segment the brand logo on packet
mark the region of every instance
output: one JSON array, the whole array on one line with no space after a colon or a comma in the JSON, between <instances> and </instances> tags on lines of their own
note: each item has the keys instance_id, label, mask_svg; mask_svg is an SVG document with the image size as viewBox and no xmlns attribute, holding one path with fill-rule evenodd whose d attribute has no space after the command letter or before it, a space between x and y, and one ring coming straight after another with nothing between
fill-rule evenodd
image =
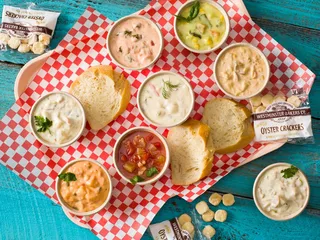
<instances>
[{"instance_id":1,"label":"brand logo on packet","mask_svg":"<svg viewBox=\"0 0 320 240\"><path fill-rule=\"evenodd\" d=\"M60 15L60 13L40 10L35 10L30 8L26 9L4 5L2 15L2 21L0 27L0 51L5 51L8 49L7 46L18 51L22 53L26 53L30 51L36 54L42 54L49 45L54 32L58 16Z\"/></svg>"},{"instance_id":2,"label":"brand logo on packet","mask_svg":"<svg viewBox=\"0 0 320 240\"><path fill-rule=\"evenodd\" d=\"M45 18L45 16L37 16L29 14L26 15L18 14L15 13L10 11L6 11L5 13L5 17L6 16L10 18L14 18L27 19L40 20L44 20ZM16 12L20 12L19 10Z\"/></svg>"},{"instance_id":3,"label":"brand logo on packet","mask_svg":"<svg viewBox=\"0 0 320 240\"><path fill-rule=\"evenodd\" d=\"M280 123L288 121L293 117L298 116L310 115L312 113L311 112L310 108L298 109L296 108L291 104L287 102L277 102L270 105L266 108L265 112L259 113L254 114L254 120L258 120L269 119L272 121Z\"/></svg>"},{"instance_id":4,"label":"brand logo on packet","mask_svg":"<svg viewBox=\"0 0 320 240\"><path fill-rule=\"evenodd\" d=\"M174 218L174 219L169 220L156 224L150 225L150 231L153 237L153 239L160 240L192 240L192 239L189 233L185 230L181 229L181 228L177 219L178 218Z\"/></svg>"},{"instance_id":5,"label":"brand logo on packet","mask_svg":"<svg viewBox=\"0 0 320 240\"><path fill-rule=\"evenodd\" d=\"M255 133L257 141L271 141L283 139L288 139L288 141L296 138L299 139L307 138L313 136L311 124L311 112L310 108L308 104L302 104L301 106L297 107L287 101L278 101L270 104L263 112L256 113L255 112L253 116Z\"/></svg>"}]
</instances>

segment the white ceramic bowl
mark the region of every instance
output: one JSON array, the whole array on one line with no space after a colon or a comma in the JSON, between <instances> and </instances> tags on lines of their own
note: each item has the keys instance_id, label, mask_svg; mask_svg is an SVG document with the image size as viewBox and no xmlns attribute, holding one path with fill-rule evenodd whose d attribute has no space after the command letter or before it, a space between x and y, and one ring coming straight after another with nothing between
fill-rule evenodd
<instances>
[{"instance_id":1,"label":"white ceramic bowl","mask_svg":"<svg viewBox=\"0 0 320 240\"><path fill-rule=\"evenodd\" d=\"M64 209L73 214L79 216L88 216L96 213L103 209L107 205L111 198L112 194L112 182L109 174L106 168L101 164L97 161L85 158L79 158L81 159L74 160L69 162L63 167L59 173L59 175L65 171L71 165L81 161L88 161L99 166L106 174L108 178L109 184L109 188L110 190L108 195L104 203L95 209L91 211L85 212L81 212L76 210L72 208L66 203L64 201L61 195L60 194L60 181L59 177L56 178L56 182L55 186L57 198Z\"/></svg>"},{"instance_id":2,"label":"white ceramic bowl","mask_svg":"<svg viewBox=\"0 0 320 240\"><path fill-rule=\"evenodd\" d=\"M193 111L195 99L193 90L188 80L187 80L182 76L179 74L169 71L160 71L158 72L147 77L147 78L141 85L138 90L137 99L137 103L139 111L141 114L147 121L155 126L160 127L164 127L168 128L176 126L181 124L187 120L192 112ZM189 89L190 94L192 103L192 105L190 105L190 108L186 116L180 121L176 123L171 125L167 125L163 124L163 125L156 123L146 116L146 114L144 113L140 104L140 95L142 90L148 81L149 81L156 76L161 75L165 75L163 74L167 74L175 76L185 82Z\"/></svg>"},{"instance_id":3,"label":"white ceramic bowl","mask_svg":"<svg viewBox=\"0 0 320 240\"><path fill-rule=\"evenodd\" d=\"M160 29L157 25L156 23L155 23L151 20L143 16L134 14L134 15L127 16L120 19L113 24L108 33L106 43L108 51L108 52L113 62L124 69L131 70L141 70L149 67L153 65L160 57L164 46L164 42L162 33ZM152 26L155 28L158 34L158 38L160 39L160 47L156 57L155 58L152 62L145 66L137 67L138 68L130 67L126 66L117 61L110 50L110 45L112 44L110 41L110 37L112 32L118 24L129 19L133 19L131 18L139 18L143 19L148 22Z\"/></svg>"},{"instance_id":4,"label":"white ceramic bowl","mask_svg":"<svg viewBox=\"0 0 320 240\"><path fill-rule=\"evenodd\" d=\"M263 169L258 175L255 180L253 188L253 196L255 204L259 211L265 216L270 219L277 221L284 221L292 219L296 217L301 213L303 212L303 211L306 207L309 201L310 195L310 188L307 177L305 175L299 168L299 170L301 174L306 180L307 187L307 191L308 193L305 201L302 207L297 212L290 215L286 217L280 218L276 218L272 216L267 214L260 206L260 204L258 201L257 194L257 190L259 186L258 184L261 177L266 172L270 169L274 167L281 166L283 166L287 168L290 168L292 164L280 162L281 163L278 163L272 164Z\"/></svg>"},{"instance_id":5,"label":"white ceramic bowl","mask_svg":"<svg viewBox=\"0 0 320 240\"><path fill-rule=\"evenodd\" d=\"M270 68L269 63L266 57L261 50L254 46L248 43L234 43L223 49L218 55L214 63L213 69L214 73L214 78L216 83L221 91L225 93L228 96L234 99L240 100L244 99L248 99L257 95L263 91L263 90L266 86L269 80L270 76ZM255 50L262 58L266 66L267 74L264 84L261 89L259 89L254 93L248 96L236 96L231 94L224 89L223 89L218 80L216 73L217 72L216 70L217 64L221 56L229 49L234 47L236 46L246 46L251 48Z\"/></svg>"},{"instance_id":6,"label":"white ceramic bowl","mask_svg":"<svg viewBox=\"0 0 320 240\"><path fill-rule=\"evenodd\" d=\"M178 21L176 17L174 19L174 30L176 37L182 46L192 52L199 53L208 53L216 50L221 47L221 46L227 39L229 35L230 29L230 25L229 18L226 12L222 6L216 2L211 0L200 0L200 3L208 3L210 4L219 10L219 11L224 17L226 24L226 30L222 39L221 38L221 42L212 48L211 49L203 50L198 50L190 47L185 44L180 38L178 34L177 27L177 21ZM196 1L194 0L192 1L188 1L181 6L176 14L177 15L179 15L182 11L185 8L191 5Z\"/></svg>"},{"instance_id":7,"label":"white ceramic bowl","mask_svg":"<svg viewBox=\"0 0 320 240\"><path fill-rule=\"evenodd\" d=\"M126 181L130 183L131 183L130 179L123 175L117 165L119 156L118 157L118 152L120 148L121 144L126 137L135 132L143 131L151 133L158 137L161 141L164 147L165 147L166 157L166 161L160 173L159 173L154 177L146 181L138 182L137 181L136 185L145 185L153 183L159 180L164 174L167 169L168 169L170 161L170 154L167 142L163 136L153 129L148 127L135 127L128 130L121 135L116 142L114 147L113 154L113 162L116 169L120 176Z\"/></svg>"},{"instance_id":8,"label":"white ceramic bowl","mask_svg":"<svg viewBox=\"0 0 320 240\"><path fill-rule=\"evenodd\" d=\"M82 105L78 99L74 96L66 92L62 91L56 91L44 95L39 98L34 104L31 109L29 117L29 123L31 130L31 131L38 141L42 143L43 145L54 148L60 148L68 146L77 141L82 134L84 129L85 129L86 123L86 118L84 109ZM46 142L46 141L39 136L35 127L33 124L33 117L35 109L38 103L44 99L45 98L56 93L65 95L69 97L70 97L78 103L79 107L81 110L83 121L81 128L81 129L78 134L74 138L67 142L62 144L54 144Z\"/></svg>"}]
</instances>

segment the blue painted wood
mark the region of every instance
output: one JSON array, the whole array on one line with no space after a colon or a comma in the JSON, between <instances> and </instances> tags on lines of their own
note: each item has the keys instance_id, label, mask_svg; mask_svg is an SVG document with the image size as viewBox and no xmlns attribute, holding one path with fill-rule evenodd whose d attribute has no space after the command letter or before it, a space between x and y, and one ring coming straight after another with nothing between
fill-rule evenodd
<instances>
[{"instance_id":1,"label":"blue painted wood","mask_svg":"<svg viewBox=\"0 0 320 240\"><path fill-rule=\"evenodd\" d=\"M235 206L227 209L230 217L226 223L212 223L217 230L217 239L315 239L319 236L320 212L320 160L320 121L314 120L314 132L316 136L316 145L297 146L287 145L277 151L244 166L234 171L219 182L211 189L224 192L231 192L238 195ZM61 208L24 182L4 167L0 165L0 239L97 239L90 231L77 227L64 216ZM320 76L320 49L319 12L320 0L305 1L301 0L245 0L249 11L256 22L285 47L307 65L311 70ZM255 207L252 198L252 187L254 179L262 168L272 163L281 161L291 162L301 168L308 176L312 190L308 209L300 216L292 221L280 223L269 220L261 215ZM88 4L99 10L113 20L134 12L146 5L148 0L141 0L77 1L73 0L63 1L43 1L35 1L41 6L48 9L63 10L58 24L53 47L58 43L84 10ZM14 79L21 66L7 63L0 63L0 116L2 117L14 101L13 90ZM184 212L191 211L198 200L194 203L188 203L176 197L169 200L156 216L152 223L159 222L178 215ZM320 79L318 77L310 94L313 115L320 117ZM3 56L0 52L0 59L17 63L25 63L29 58L25 55ZM152 239L146 233L142 239ZM205 201L209 195L208 193L202 196ZM4 2L0 0L0 11ZM16 3L22 1L10 0Z\"/></svg>"},{"instance_id":2,"label":"blue painted wood","mask_svg":"<svg viewBox=\"0 0 320 240\"><path fill-rule=\"evenodd\" d=\"M313 29L320 30L320 5L318 0L283 0L279 1L271 0L243 0L250 14L254 18L259 18L279 22L290 24Z\"/></svg>"},{"instance_id":3,"label":"blue painted wood","mask_svg":"<svg viewBox=\"0 0 320 240\"><path fill-rule=\"evenodd\" d=\"M15 239L13 240L35 239L97 239L89 230L81 229L75 225L65 217L60 207L34 189L24 182L18 179L18 177L1 166L0 169L0 176L3 176L0 181L0 239ZM217 207L209 206L214 211L221 209L225 209L228 213L228 220L224 223L220 223L216 222L210 223L217 231L216 239L280 239L305 239L306 235L311 240L316 240L320 233L319 222L320 224L320 210L308 209L301 215L295 219L285 222L275 222L264 217L257 209L254 204L252 199L240 197L236 197L236 203L231 207L226 207L221 204ZM168 219L169 218L177 217L183 213L189 213L194 210L195 204L202 200L207 201L211 193L208 192L192 203L188 203L177 196L169 200L155 217L152 223L157 223ZM206 224L195 214L200 223L199 228L202 229ZM142 240L151 240L150 234L145 234Z\"/></svg>"},{"instance_id":4,"label":"blue painted wood","mask_svg":"<svg viewBox=\"0 0 320 240\"><path fill-rule=\"evenodd\" d=\"M315 240L319 239L320 233L319 222L320 224L320 211L311 209L304 212L298 217L289 221L283 222L278 222L270 220L262 215L255 206L253 200L236 196L234 205L230 207L226 207L221 204L219 206L215 207L209 204L209 207L215 212L219 209L223 209L227 211L228 214L227 221L222 223L218 222L208 223L204 222L198 214L194 212L194 215L199 223L198 227L201 231L206 225L210 225L216 229L216 236L212 239L230 240L243 239L250 240L291 239L306 239ZM190 211L194 211L195 205L202 200L208 203L208 199L211 193L207 192L192 203L188 203L177 197L170 199L160 212L158 213L153 222L157 223L167 220L169 216L177 217L184 213L189 213ZM142 240L151 240L152 238L146 235Z\"/></svg>"}]
</instances>

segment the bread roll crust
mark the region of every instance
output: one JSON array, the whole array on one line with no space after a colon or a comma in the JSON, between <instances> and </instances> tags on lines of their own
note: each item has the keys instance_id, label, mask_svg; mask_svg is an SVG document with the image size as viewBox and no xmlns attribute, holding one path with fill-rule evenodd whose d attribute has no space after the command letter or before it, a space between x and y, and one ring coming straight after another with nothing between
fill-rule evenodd
<instances>
[{"instance_id":1,"label":"bread roll crust","mask_svg":"<svg viewBox=\"0 0 320 240\"><path fill-rule=\"evenodd\" d=\"M100 65L98 66L91 67L85 71L71 84L70 93L77 97L82 104L85 110L87 119L91 128L96 131L101 129L115 119L124 112L130 100L130 83L123 75L114 71L111 66Z\"/></svg>"},{"instance_id":2,"label":"bread roll crust","mask_svg":"<svg viewBox=\"0 0 320 240\"><path fill-rule=\"evenodd\" d=\"M172 183L176 185L189 185L194 183L209 175L211 172L213 159L214 149L210 134L210 127L207 125L196 120L190 119L181 125L171 128L167 138L171 156Z\"/></svg>"},{"instance_id":3,"label":"bread roll crust","mask_svg":"<svg viewBox=\"0 0 320 240\"><path fill-rule=\"evenodd\" d=\"M253 140L255 135L253 127L250 121L251 111L245 107L245 106L230 99L222 98L213 99L206 103L202 120L202 122L209 125L211 129L211 137L215 148L217 153L224 154L231 153L241 149L245 147Z\"/></svg>"}]
</instances>

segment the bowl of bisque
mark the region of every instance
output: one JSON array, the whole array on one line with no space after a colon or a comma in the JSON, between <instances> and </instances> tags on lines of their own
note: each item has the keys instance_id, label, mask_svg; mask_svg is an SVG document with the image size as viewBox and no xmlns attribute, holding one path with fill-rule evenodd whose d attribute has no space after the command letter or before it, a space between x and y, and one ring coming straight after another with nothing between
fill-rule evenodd
<instances>
[{"instance_id":1,"label":"bowl of bisque","mask_svg":"<svg viewBox=\"0 0 320 240\"><path fill-rule=\"evenodd\" d=\"M148 67L154 64L160 57L164 46L162 33L158 26L154 22L147 18L139 15L131 15L122 18L115 22L108 33L106 45L110 56L117 65L125 69L132 70L140 70Z\"/></svg>"},{"instance_id":2,"label":"bowl of bisque","mask_svg":"<svg viewBox=\"0 0 320 240\"><path fill-rule=\"evenodd\" d=\"M287 163L277 163L268 166L261 171L254 182L253 192L254 202L261 213L272 220L281 221L289 220L299 215L306 207L308 203L310 195L310 187L307 178L299 168Z\"/></svg>"},{"instance_id":3,"label":"bowl of bisque","mask_svg":"<svg viewBox=\"0 0 320 240\"><path fill-rule=\"evenodd\" d=\"M126 181L134 185L144 185L153 183L160 179L163 176L169 165L170 159L169 149L166 141L163 136L151 128L145 127L136 127L128 130L119 137L114 147L113 156L114 166L121 177Z\"/></svg>"},{"instance_id":4,"label":"bowl of bisque","mask_svg":"<svg viewBox=\"0 0 320 240\"><path fill-rule=\"evenodd\" d=\"M62 168L56 180L56 192L58 199L61 204L67 211L79 216L88 216L98 212L106 206L110 199L112 194L112 182L107 170L104 166L97 161L83 158L75 160L68 163Z\"/></svg>"},{"instance_id":5,"label":"bowl of bisque","mask_svg":"<svg viewBox=\"0 0 320 240\"><path fill-rule=\"evenodd\" d=\"M181 45L190 51L197 53L209 53L219 48L226 40L229 34L230 28L229 18L223 7L214 1L206 0L198 0L194 1L186 1L176 13L174 21L174 30L177 38Z\"/></svg>"},{"instance_id":6,"label":"bowl of bisque","mask_svg":"<svg viewBox=\"0 0 320 240\"><path fill-rule=\"evenodd\" d=\"M32 107L29 117L29 123L33 134L39 142L49 147L65 147L70 145L76 141L81 136L86 124L86 118L84 109L79 100L69 93L60 91L61 92L53 92L45 95L39 98Z\"/></svg>"},{"instance_id":7,"label":"bowl of bisque","mask_svg":"<svg viewBox=\"0 0 320 240\"><path fill-rule=\"evenodd\" d=\"M247 43L236 43L230 45L222 50L218 55L214 63L214 75L215 81L222 92L223 92L228 96L234 99L240 100L241 99L247 99L258 95L266 86L270 77L270 68L268 60L262 52L256 47Z\"/></svg>"},{"instance_id":8,"label":"bowl of bisque","mask_svg":"<svg viewBox=\"0 0 320 240\"><path fill-rule=\"evenodd\" d=\"M149 76L140 86L138 92L138 107L141 114L147 121L156 126L161 127L173 127L181 124L188 119L194 107L194 92L188 80L176 73L168 71L161 71Z\"/></svg>"}]
</instances>

